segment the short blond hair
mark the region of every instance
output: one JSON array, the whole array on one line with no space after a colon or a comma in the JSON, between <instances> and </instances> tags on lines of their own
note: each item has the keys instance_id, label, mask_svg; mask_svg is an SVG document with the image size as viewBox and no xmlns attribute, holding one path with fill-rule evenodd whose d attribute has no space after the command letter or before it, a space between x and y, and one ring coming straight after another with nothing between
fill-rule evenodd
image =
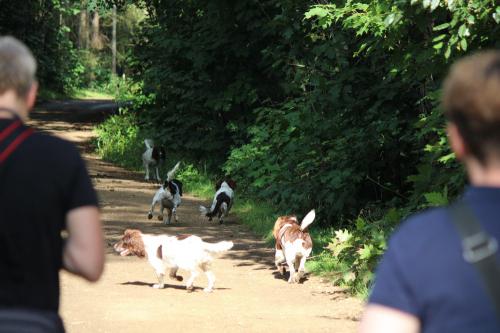
<instances>
[{"instance_id":1,"label":"short blond hair","mask_svg":"<svg viewBox=\"0 0 500 333\"><path fill-rule=\"evenodd\" d=\"M24 97L28 92L35 81L36 67L36 62L34 56L25 44L13 37L9 36L0 37L0 95L10 90L14 90L19 97Z\"/></svg>"},{"instance_id":2,"label":"short blond hair","mask_svg":"<svg viewBox=\"0 0 500 333\"><path fill-rule=\"evenodd\" d=\"M444 84L442 101L445 114L448 120L456 125L473 155L485 164L492 154L500 158L500 51L484 51L462 59L452 66L451 70Z\"/></svg>"}]
</instances>

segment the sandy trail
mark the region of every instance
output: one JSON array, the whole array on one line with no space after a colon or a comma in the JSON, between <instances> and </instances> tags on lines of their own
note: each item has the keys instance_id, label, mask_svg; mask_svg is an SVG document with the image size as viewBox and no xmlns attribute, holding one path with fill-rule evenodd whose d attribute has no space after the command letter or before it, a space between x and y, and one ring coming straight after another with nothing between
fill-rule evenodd
<instances>
[{"instance_id":1,"label":"sandy trail","mask_svg":"<svg viewBox=\"0 0 500 333\"><path fill-rule=\"evenodd\" d=\"M32 123L41 130L48 131L75 142L79 145L100 198L107 248L105 273L98 283L91 284L65 272L61 272L61 313L68 332L165 332L169 331L196 332L355 332L361 312L362 301L347 296L340 289L323 282L318 277L311 277L301 285L290 285L273 269L273 251L241 224L237 223L237 217L231 214L224 225L202 220L197 211L198 204L207 202L188 195L184 195L182 205L178 210L179 222L166 226L155 220L147 220L146 216L156 185L144 182L142 174L130 172L100 160L91 150L89 142L93 135L92 126L100 117L79 116L67 110L59 112L53 108L49 111L34 111ZM214 293L208 294L201 291L207 282L203 274L195 280L196 291L189 293L183 288L182 282L167 280L167 288L159 291L150 287L157 280L146 260L135 257L121 257L112 252L112 245L127 228L137 228L148 233L186 233L198 235L209 241L232 240L236 245L230 252L214 262L214 272L217 279ZM187 272L180 270L180 274L187 278Z\"/></svg>"}]
</instances>

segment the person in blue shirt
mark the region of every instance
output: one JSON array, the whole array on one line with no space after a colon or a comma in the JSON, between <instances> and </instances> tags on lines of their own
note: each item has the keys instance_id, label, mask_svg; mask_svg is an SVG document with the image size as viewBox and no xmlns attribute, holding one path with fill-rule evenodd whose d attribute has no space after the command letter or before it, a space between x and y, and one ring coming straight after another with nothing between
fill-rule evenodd
<instances>
[{"instance_id":1,"label":"person in blue shirt","mask_svg":"<svg viewBox=\"0 0 500 333\"><path fill-rule=\"evenodd\" d=\"M390 239L388 249L378 267L374 285L360 325L360 332L407 333L413 332L440 333L453 332L500 333L500 319L496 317L494 305L479 273L474 266L464 260L461 239L452 219L449 207L439 207L413 216L403 223ZM500 51L485 51L463 59L454 64L444 84L442 103L447 121L447 129L450 145L456 156L465 166L470 184L462 197L483 229L498 242L500 238ZM497 251L496 258L500 266L500 256Z\"/></svg>"}]
</instances>

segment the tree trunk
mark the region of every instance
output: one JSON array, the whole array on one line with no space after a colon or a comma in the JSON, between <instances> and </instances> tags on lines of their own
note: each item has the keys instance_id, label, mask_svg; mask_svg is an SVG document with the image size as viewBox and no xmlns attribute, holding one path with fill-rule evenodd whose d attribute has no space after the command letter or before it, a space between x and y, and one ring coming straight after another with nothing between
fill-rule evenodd
<instances>
[{"instance_id":1,"label":"tree trunk","mask_svg":"<svg viewBox=\"0 0 500 333\"><path fill-rule=\"evenodd\" d=\"M88 49L89 43L89 35L88 16L88 12L86 8L82 8L80 12L80 17L78 33L78 47L81 49Z\"/></svg>"},{"instance_id":2,"label":"tree trunk","mask_svg":"<svg viewBox=\"0 0 500 333\"><path fill-rule=\"evenodd\" d=\"M116 76L116 5L113 5L112 14L112 74Z\"/></svg>"},{"instance_id":3,"label":"tree trunk","mask_svg":"<svg viewBox=\"0 0 500 333\"><path fill-rule=\"evenodd\" d=\"M103 48L103 43L102 38L100 34L100 18L99 13L97 10L93 12L91 30L92 30L91 39L91 46L94 50L95 49L99 50Z\"/></svg>"}]
</instances>

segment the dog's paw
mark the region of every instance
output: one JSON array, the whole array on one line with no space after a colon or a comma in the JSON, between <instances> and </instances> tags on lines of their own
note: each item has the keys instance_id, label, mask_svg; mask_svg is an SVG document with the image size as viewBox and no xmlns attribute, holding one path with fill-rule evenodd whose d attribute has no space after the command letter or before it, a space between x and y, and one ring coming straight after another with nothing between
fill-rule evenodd
<instances>
[{"instance_id":1,"label":"dog's paw","mask_svg":"<svg viewBox=\"0 0 500 333\"><path fill-rule=\"evenodd\" d=\"M179 275L170 275L169 277L174 280L181 281L183 281L183 277Z\"/></svg>"},{"instance_id":2,"label":"dog's paw","mask_svg":"<svg viewBox=\"0 0 500 333\"><path fill-rule=\"evenodd\" d=\"M207 293L209 293L213 292L213 289L206 287L208 288L204 288L203 291Z\"/></svg>"},{"instance_id":3,"label":"dog's paw","mask_svg":"<svg viewBox=\"0 0 500 333\"><path fill-rule=\"evenodd\" d=\"M157 218L160 222L161 221L163 220L163 215L158 215Z\"/></svg>"},{"instance_id":4,"label":"dog's paw","mask_svg":"<svg viewBox=\"0 0 500 333\"><path fill-rule=\"evenodd\" d=\"M186 290L189 292L195 291L194 290L194 286L192 285L190 286L186 286Z\"/></svg>"},{"instance_id":5,"label":"dog's paw","mask_svg":"<svg viewBox=\"0 0 500 333\"><path fill-rule=\"evenodd\" d=\"M288 283L290 284L294 284L296 281L296 275L294 274L295 275L290 275L289 280L288 278Z\"/></svg>"},{"instance_id":6,"label":"dog's paw","mask_svg":"<svg viewBox=\"0 0 500 333\"><path fill-rule=\"evenodd\" d=\"M164 287L164 285L162 284L154 284L153 287L155 289L163 289Z\"/></svg>"},{"instance_id":7,"label":"dog's paw","mask_svg":"<svg viewBox=\"0 0 500 333\"><path fill-rule=\"evenodd\" d=\"M147 216L150 221L153 217L153 214L152 213L148 213L148 216Z\"/></svg>"}]
</instances>

